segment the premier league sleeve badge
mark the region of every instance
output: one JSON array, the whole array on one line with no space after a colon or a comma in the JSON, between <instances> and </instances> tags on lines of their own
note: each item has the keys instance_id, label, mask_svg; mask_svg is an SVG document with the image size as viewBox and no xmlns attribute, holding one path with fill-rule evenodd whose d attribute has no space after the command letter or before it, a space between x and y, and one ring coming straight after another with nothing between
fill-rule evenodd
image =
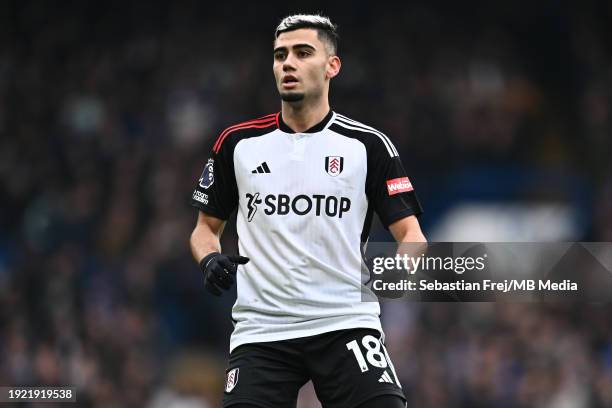
<instances>
[{"instance_id":1,"label":"premier league sleeve badge","mask_svg":"<svg viewBox=\"0 0 612 408\"><path fill-rule=\"evenodd\" d=\"M213 184L214 180L214 173L213 169L214 159L210 158L204 168L203 172L199 180L199 186L202 188L207 189Z\"/></svg>"}]
</instances>

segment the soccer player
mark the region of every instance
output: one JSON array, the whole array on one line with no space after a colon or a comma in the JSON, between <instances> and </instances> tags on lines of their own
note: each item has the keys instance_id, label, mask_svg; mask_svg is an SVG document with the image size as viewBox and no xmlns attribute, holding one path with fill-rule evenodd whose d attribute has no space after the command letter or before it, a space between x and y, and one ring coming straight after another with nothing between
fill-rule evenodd
<instances>
[{"instance_id":1,"label":"soccer player","mask_svg":"<svg viewBox=\"0 0 612 408\"><path fill-rule=\"evenodd\" d=\"M405 398L398 378L385 347L378 302L361 302L361 246L366 243L374 211L398 242L425 242L416 216L422 211L393 143L384 133L331 110L328 99L330 80L340 73L341 62L338 56L336 27L328 18L316 15L295 15L284 18L276 29L273 53L273 70L281 100L282 111L228 127L217 139L192 198L192 204L200 210L190 242L193 255L203 271L206 289L218 296L237 280L237 298L232 311L234 330L231 337L223 407L295 408L299 388L311 378L318 398L326 408L397 408L405 406ZM219 240L225 222L236 208L240 255L222 254Z\"/></svg>"}]
</instances>

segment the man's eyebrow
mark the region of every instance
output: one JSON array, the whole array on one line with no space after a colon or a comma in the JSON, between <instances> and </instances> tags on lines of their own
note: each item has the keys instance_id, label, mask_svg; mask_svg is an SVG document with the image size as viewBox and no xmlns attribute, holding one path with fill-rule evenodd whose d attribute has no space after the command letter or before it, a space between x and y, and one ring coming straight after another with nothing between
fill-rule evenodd
<instances>
[{"instance_id":1,"label":"man's eyebrow","mask_svg":"<svg viewBox=\"0 0 612 408\"><path fill-rule=\"evenodd\" d=\"M308 48L314 50L316 50L315 47L309 44L305 43L301 44L296 44L292 46L293 49ZM280 47L275 48L273 52L275 53L278 51L285 51L289 48L285 46L278 46Z\"/></svg>"}]
</instances>

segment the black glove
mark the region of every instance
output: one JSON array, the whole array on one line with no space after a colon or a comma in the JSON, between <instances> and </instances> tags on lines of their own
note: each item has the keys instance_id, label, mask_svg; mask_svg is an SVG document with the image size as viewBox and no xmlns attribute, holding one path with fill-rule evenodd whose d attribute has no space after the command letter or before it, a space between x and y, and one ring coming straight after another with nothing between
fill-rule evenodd
<instances>
[{"instance_id":1,"label":"black glove","mask_svg":"<svg viewBox=\"0 0 612 408\"><path fill-rule=\"evenodd\" d=\"M230 289L234 282L233 276L237 273L238 264L245 264L249 262L249 258L237 255L226 255L216 252L209 254L200 261L200 267L204 274L205 288L214 295L220 296L222 292L219 288L226 290Z\"/></svg>"}]
</instances>

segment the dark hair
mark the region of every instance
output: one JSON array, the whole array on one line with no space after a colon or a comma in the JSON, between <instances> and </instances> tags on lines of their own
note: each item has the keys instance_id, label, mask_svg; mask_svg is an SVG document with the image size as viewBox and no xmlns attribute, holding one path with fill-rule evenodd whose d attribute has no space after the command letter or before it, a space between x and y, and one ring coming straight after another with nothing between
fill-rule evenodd
<instances>
[{"instance_id":1,"label":"dark hair","mask_svg":"<svg viewBox=\"0 0 612 408\"><path fill-rule=\"evenodd\" d=\"M275 38L278 38L279 35L284 32L292 31L303 28L311 28L317 30L318 38L328 46L328 51L333 55L337 54L339 37L337 33L337 26L331 22L329 18L321 15L315 15L297 14L295 15L287 16L278 25L275 32Z\"/></svg>"}]
</instances>

